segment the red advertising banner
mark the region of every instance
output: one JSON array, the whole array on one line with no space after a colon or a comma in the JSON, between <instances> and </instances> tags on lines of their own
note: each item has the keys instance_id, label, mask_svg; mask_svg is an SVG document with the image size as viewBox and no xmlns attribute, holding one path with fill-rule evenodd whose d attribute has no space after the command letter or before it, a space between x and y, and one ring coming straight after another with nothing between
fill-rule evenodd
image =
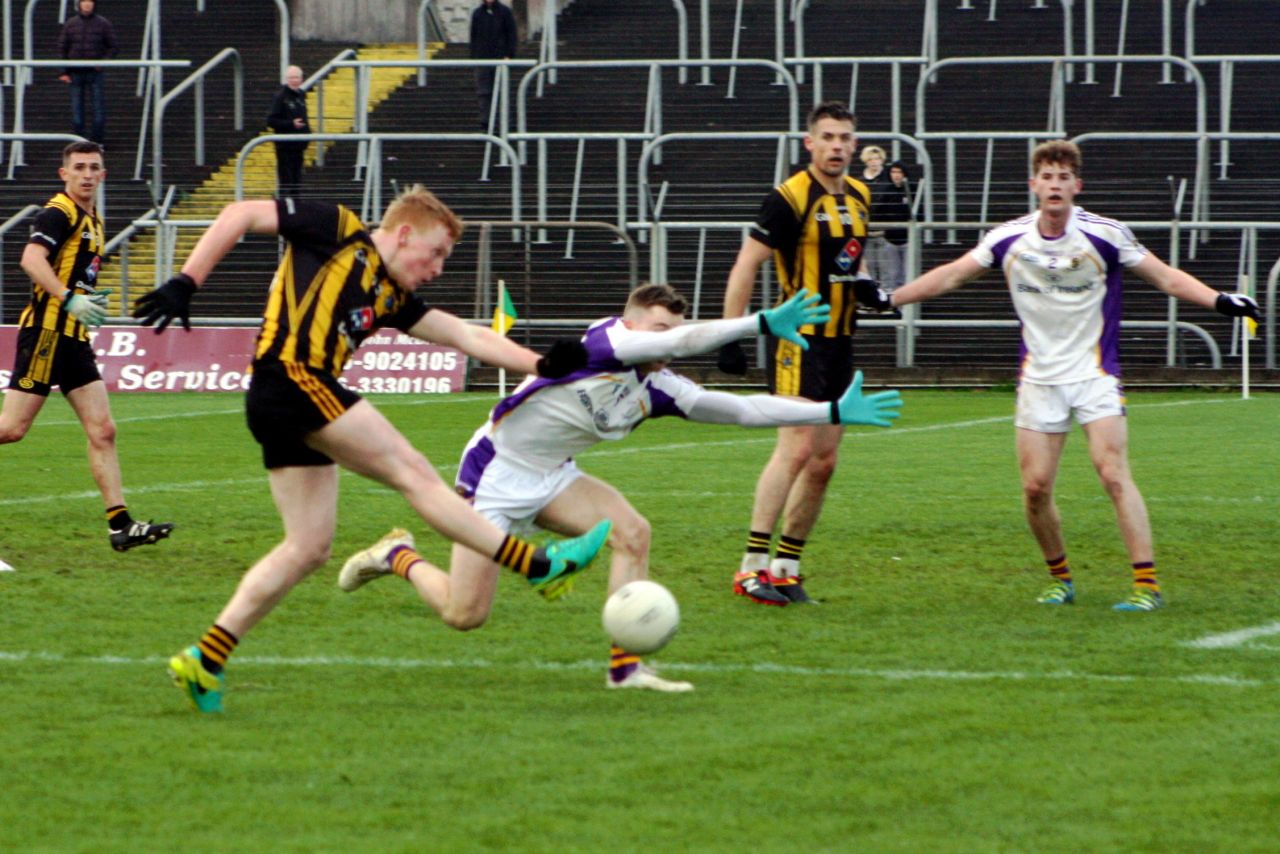
<instances>
[{"instance_id":1,"label":"red advertising banner","mask_svg":"<svg viewBox=\"0 0 1280 854\"><path fill-rule=\"evenodd\" d=\"M247 389L257 329L246 327L196 327L189 332L171 329L161 336L149 328L130 326L108 326L89 332L107 391L226 391L241 392ZM382 330L367 339L355 353L340 381L359 393L443 393L466 390L467 356L452 348L423 342L394 330ZM8 388L14 360L18 328L0 325L0 388Z\"/></svg>"}]
</instances>

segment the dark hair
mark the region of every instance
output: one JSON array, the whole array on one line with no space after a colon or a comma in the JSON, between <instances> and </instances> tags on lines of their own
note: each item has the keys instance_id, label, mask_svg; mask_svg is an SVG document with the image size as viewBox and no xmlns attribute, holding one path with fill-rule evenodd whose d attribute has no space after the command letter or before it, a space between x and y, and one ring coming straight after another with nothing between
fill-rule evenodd
<instances>
[{"instance_id":1,"label":"dark hair","mask_svg":"<svg viewBox=\"0 0 1280 854\"><path fill-rule=\"evenodd\" d=\"M72 142L65 146L62 152L62 161L64 165L68 162L72 154L82 153L85 154L97 154L104 157L104 151L100 144L95 142L83 141Z\"/></svg>"},{"instance_id":2,"label":"dark hair","mask_svg":"<svg viewBox=\"0 0 1280 854\"><path fill-rule=\"evenodd\" d=\"M1041 166L1045 164L1054 164L1067 166L1077 178L1081 177L1082 163L1082 156L1079 146L1072 142L1063 140L1051 140L1040 144L1032 152L1031 162L1033 175L1038 172Z\"/></svg>"},{"instance_id":3,"label":"dark hair","mask_svg":"<svg viewBox=\"0 0 1280 854\"><path fill-rule=\"evenodd\" d=\"M812 128L815 123L823 118L830 118L839 121L847 121L852 123L856 129L857 119L842 101L826 101L815 106L808 115L807 126Z\"/></svg>"},{"instance_id":4,"label":"dark hair","mask_svg":"<svg viewBox=\"0 0 1280 854\"><path fill-rule=\"evenodd\" d=\"M628 299L626 309L634 307L643 309L655 306L662 306L674 314L684 316L686 309L686 299L669 284L652 284L648 283L639 286L636 290L632 291Z\"/></svg>"}]
</instances>

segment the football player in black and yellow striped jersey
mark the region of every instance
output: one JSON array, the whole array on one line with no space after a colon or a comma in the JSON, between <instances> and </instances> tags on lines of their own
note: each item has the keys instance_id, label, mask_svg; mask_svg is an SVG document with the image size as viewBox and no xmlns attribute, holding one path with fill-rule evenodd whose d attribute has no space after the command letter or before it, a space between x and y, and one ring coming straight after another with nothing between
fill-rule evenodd
<instances>
[{"instance_id":1,"label":"football player in black and yellow striped jersey","mask_svg":"<svg viewBox=\"0 0 1280 854\"><path fill-rule=\"evenodd\" d=\"M38 215L20 264L33 283L30 302L20 315L15 364L0 415L0 444L17 442L25 436L56 384L80 420L87 437L90 469L105 503L110 543L119 552L168 537L172 524L133 521L125 504L113 422L107 394L89 338L88 327L100 325L106 318L107 292L95 289L104 241L103 225L95 210L95 196L107 173L100 145L92 142L73 142L64 148L59 174L65 188L49 200Z\"/></svg>"},{"instance_id":2,"label":"football player in black and yellow striped jersey","mask_svg":"<svg viewBox=\"0 0 1280 854\"><path fill-rule=\"evenodd\" d=\"M855 116L840 102L825 102L811 110L805 144L812 161L768 194L730 272L725 299L725 317L739 317L746 311L760 268L772 258L779 282L779 301L803 290L819 294L832 310L828 322L800 330L808 347L771 337L767 340L769 389L776 394L821 401L836 400L853 378L853 337L859 300L881 305L876 284L866 273L863 250L868 231L871 196L866 184L846 174L857 145ZM804 545L819 515L829 480L834 472L843 429L841 425L779 427L776 449L757 482L747 549L734 580L734 591L758 603L777 605L811 601L800 581L799 564ZM721 352L721 370L745 374L746 358L735 343ZM773 534L781 516L782 526L774 560L769 561Z\"/></svg>"},{"instance_id":3,"label":"football player in black and yellow striped jersey","mask_svg":"<svg viewBox=\"0 0 1280 854\"><path fill-rule=\"evenodd\" d=\"M443 344L509 371L560 377L586 366L586 350L579 341L555 346L543 357L484 326L472 325L447 312L429 307L414 290L438 277L463 230L462 221L432 193L415 185L390 204L379 226L369 231L352 212L339 205L285 198L278 201L243 201L227 206L200 239L178 276L140 299L134 315L160 332L175 318L188 325L190 297L232 247L247 233L279 234L288 244L269 291L245 405L250 429L262 448L273 496L284 525L284 539L249 570L211 628L195 644L169 660L172 677L199 711L221 711L222 667L244 635L273 609L292 587L328 560L337 522L338 465L399 491L424 521L450 539L520 573L537 590L550 598L593 559L609 535L611 524L606 518L583 536L539 548L494 526L439 477L432 466L370 403L338 381L351 353L378 328L393 327L418 339Z\"/></svg>"}]
</instances>

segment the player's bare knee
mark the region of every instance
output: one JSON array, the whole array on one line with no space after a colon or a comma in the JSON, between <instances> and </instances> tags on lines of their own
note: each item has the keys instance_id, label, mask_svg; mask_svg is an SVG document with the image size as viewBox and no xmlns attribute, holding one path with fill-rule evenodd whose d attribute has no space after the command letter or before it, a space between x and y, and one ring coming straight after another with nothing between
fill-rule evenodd
<instances>
[{"instance_id":1,"label":"player's bare knee","mask_svg":"<svg viewBox=\"0 0 1280 854\"><path fill-rule=\"evenodd\" d=\"M481 627L487 621L488 609L481 606L464 606L452 606L441 614L442 620L448 627L461 631L469 631Z\"/></svg>"},{"instance_id":2,"label":"player's bare knee","mask_svg":"<svg viewBox=\"0 0 1280 854\"><path fill-rule=\"evenodd\" d=\"M805 471L812 482L825 483L830 481L834 475L837 465L837 457L833 454L824 454L812 457L806 466Z\"/></svg>"},{"instance_id":3,"label":"player's bare knee","mask_svg":"<svg viewBox=\"0 0 1280 854\"><path fill-rule=\"evenodd\" d=\"M85 427L86 436L93 447L104 448L113 446L117 436L117 429L114 420L108 419L104 421L91 423Z\"/></svg>"},{"instance_id":4,"label":"player's bare knee","mask_svg":"<svg viewBox=\"0 0 1280 854\"><path fill-rule=\"evenodd\" d=\"M643 558L648 554L652 536L652 530L650 522L640 514L636 513L614 519L609 541L610 548L616 552L622 552L636 558Z\"/></svg>"},{"instance_id":5,"label":"player's bare knee","mask_svg":"<svg viewBox=\"0 0 1280 854\"><path fill-rule=\"evenodd\" d=\"M1053 484L1049 479L1032 478L1024 480L1023 485L1024 498L1029 506L1039 506L1051 502Z\"/></svg>"},{"instance_id":6,"label":"player's bare knee","mask_svg":"<svg viewBox=\"0 0 1280 854\"><path fill-rule=\"evenodd\" d=\"M1109 496L1116 497L1123 495L1128 489L1132 481L1126 468L1122 466L1104 465L1098 467L1098 476L1104 490Z\"/></svg>"},{"instance_id":7,"label":"player's bare knee","mask_svg":"<svg viewBox=\"0 0 1280 854\"><path fill-rule=\"evenodd\" d=\"M293 562L302 567L305 571L309 572L322 566L331 559L331 543L326 542L322 543L294 540L287 543Z\"/></svg>"},{"instance_id":8,"label":"player's bare knee","mask_svg":"<svg viewBox=\"0 0 1280 854\"><path fill-rule=\"evenodd\" d=\"M0 421L0 444L6 444L18 442L24 438L28 431L30 423L23 424L19 423L7 424Z\"/></svg>"}]
</instances>

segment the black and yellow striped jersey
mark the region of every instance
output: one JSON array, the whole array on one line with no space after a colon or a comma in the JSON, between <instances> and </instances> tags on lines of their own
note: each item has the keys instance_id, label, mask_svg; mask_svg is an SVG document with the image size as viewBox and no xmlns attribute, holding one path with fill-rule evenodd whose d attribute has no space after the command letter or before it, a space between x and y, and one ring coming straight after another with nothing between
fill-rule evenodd
<instances>
[{"instance_id":1,"label":"black and yellow striped jersey","mask_svg":"<svg viewBox=\"0 0 1280 854\"><path fill-rule=\"evenodd\" d=\"M70 288L79 284L95 288L101 264L101 252L105 244L102 221L92 212L85 212L66 192L60 192L49 200L37 216L29 242L48 248L48 262L59 279ZM63 335L87 341L88 333L84 325L66 312L61 295L53 296L33 282L30 302L20 315L19 326L56 330Z\"/></svg>"},{"instance_id":2,"label":"black and yellow striped jersey","mask_svg":"<svg viewBox=\"0 0 1280 854\"><path fill-rule=\"evenodd\" d=\"M820 327L802 327L801 333L829 337L849 336L854 332L856 302L852 284L859 267L867 233L871 201L870 192L864 182L844 176L845 193L830 195L807 168L796 173L773 190L765 199L758 219L749 234L772 249L779 282L779 302L784 301L801 289L819 294L832 308L831 319Z\"/></svg>"},{"instance_id":3,"label":"black and yellow striped jersey","mask_svg":"<svg viewBox=\"0 0 1280 854\"><path fill-rule=\"evenodd\" d=\"M289 243L271 285L254 360L304 364L338 378L354 350L377 329L386 326L408 331L430 308L415 294L407 294L390 279L368 231L356 215L343 206L285 198L277 202L279 233Z\"/></svg>"}]
</instances>

